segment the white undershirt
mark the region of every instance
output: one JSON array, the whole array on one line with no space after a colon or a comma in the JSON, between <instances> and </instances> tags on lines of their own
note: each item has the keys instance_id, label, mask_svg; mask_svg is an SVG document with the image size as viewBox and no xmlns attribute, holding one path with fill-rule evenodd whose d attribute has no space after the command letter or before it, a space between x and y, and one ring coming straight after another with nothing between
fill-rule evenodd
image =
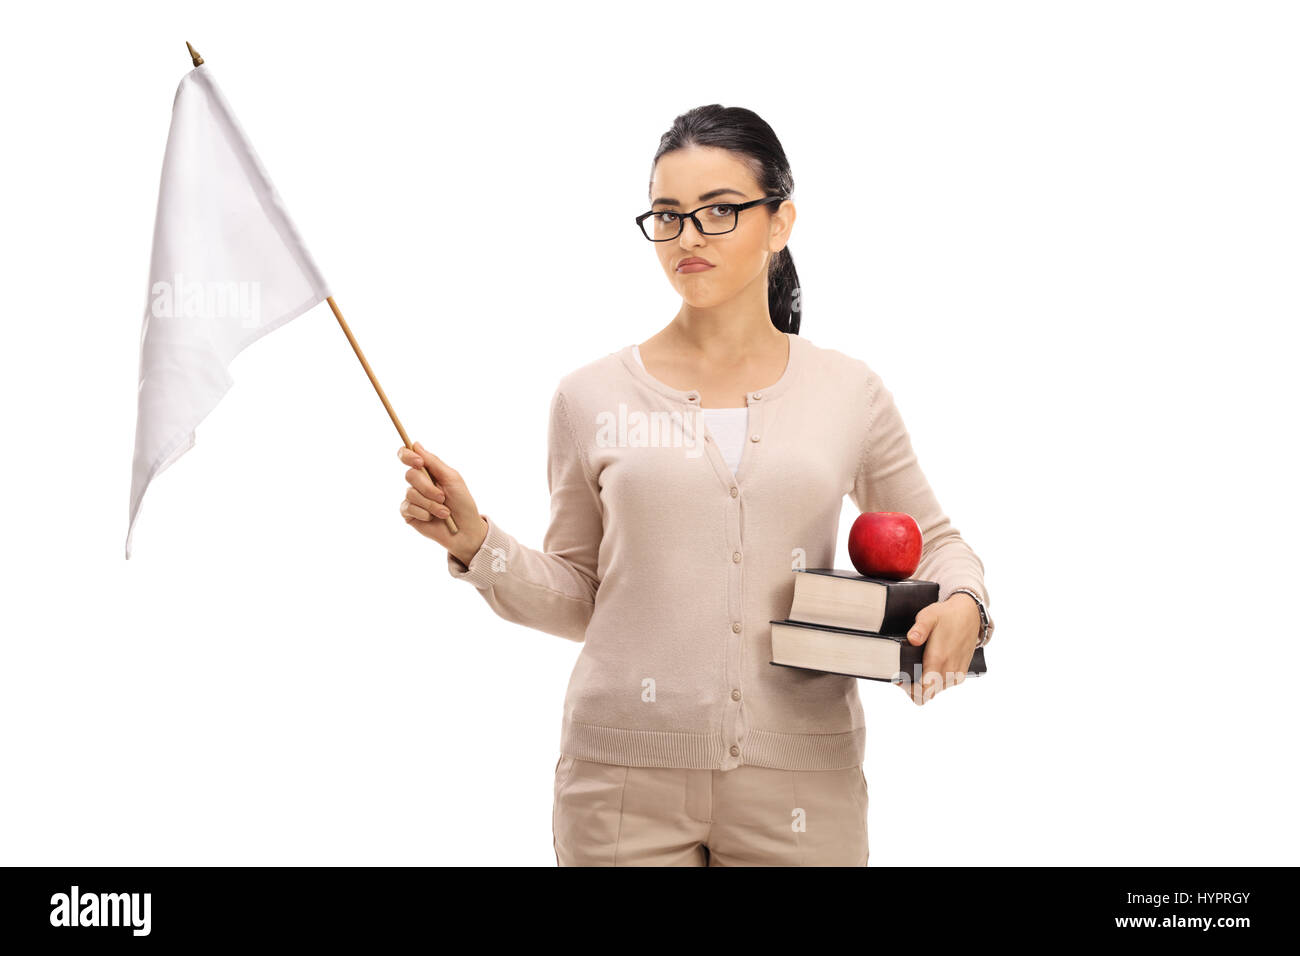
<instances>
[{"instance_id":1,"label":"white undershirt","mask_svg":"<svg viewBox=\"0 0 1300 956\"><path fill-rule=\"evenodd\" d=\"M748 422L748 406L724 408L699 408L707 427L734 476L738 470L743 451ZM634 356L643 369L645 368L638 346L633 344Z\"/></svg>"}]
</instances>

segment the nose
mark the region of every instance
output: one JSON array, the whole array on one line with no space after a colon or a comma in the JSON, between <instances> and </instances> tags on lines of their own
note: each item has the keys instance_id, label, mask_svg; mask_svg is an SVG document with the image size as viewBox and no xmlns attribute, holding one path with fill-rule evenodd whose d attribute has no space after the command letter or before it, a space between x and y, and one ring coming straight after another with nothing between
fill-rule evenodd
<instances>
[{"instance_id":1,"label":"nose","mask_svg":"<svg viewBox=\"0 0 1300 956\"><path fill-rule=\"evenodd\" d=\"M686 218L683 223L682 230L679 237L679 241L684 248L694 248L704 243L704 238L702 233L696 228L694 220L690 218Z\"/></svg>"}]
</instances>

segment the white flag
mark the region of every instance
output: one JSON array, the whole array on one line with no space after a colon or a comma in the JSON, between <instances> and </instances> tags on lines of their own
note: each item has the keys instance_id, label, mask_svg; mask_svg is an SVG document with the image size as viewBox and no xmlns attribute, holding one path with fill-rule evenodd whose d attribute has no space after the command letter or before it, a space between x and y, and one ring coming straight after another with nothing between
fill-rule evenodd
<instances>
[{"instance_id":1,"label":"white flag","mask_svg":"<svg viewBox=\"0 0 1300 956\"><path fill-rule=\"evenodd\" d=\"M197 66L184 76L176 92L161 177L153 241L148 298L141 332L137 418L126 552L129 560L135 520L149 482L195 445L195 429L234 383L227 366L245 347L326 299L330 294L270 180L206 65Z\"/></svg>"}]
</instances>

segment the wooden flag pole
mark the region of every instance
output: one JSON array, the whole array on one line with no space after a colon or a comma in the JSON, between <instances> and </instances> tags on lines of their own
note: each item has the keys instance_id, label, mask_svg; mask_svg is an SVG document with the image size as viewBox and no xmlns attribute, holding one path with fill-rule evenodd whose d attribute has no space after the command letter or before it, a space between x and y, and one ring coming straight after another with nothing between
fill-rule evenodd
<instances>
[{"instance_id":1,"label":"wooden flag pole","mask_svg":"<svg viewBox=\"0 0 1300 956\"><path fill-rule=\"evenodd\" d=\"M332 296L326 298L326 300L353 349L395 426L405 446L413 450L412 444L397 415L375 375ZM458 527L450 514L444 520L452 534L458 533ZM429 466L426 462L423 467L437 488L437 483L429 470Z\"/></svg>"},{"instance_id":2,"label":"wooden flag pole","mask_svg":"<svg viewBox=\"0 0 1300 956\"><path fill-rule=\"evenodd\" d=\"M351 331L333 297L329 296L326 300L396 428L405 447L414 451L412 444L396 413ZM185 42L195 68L202 65L204 60L188 41ZM448 515L444 520L450 532L454 534L458 533L458 528L452 516ZM426 462L423 469L437 489L438 486Z\"/></svg>"}]
</instances>

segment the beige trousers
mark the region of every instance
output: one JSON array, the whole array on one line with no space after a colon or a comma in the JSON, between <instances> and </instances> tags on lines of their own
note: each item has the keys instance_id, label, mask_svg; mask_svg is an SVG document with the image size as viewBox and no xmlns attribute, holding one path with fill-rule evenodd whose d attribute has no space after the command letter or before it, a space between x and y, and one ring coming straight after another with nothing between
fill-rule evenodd
<instances>
[{"instance_id":1,"label":"beige trousers","mask_svg":"<svg viewBox=\"0 0 1300 956\"><path fill-rule=\"evenodd\" d=\"M586 761L563 755L555 766L553 833L558 866L866 866L869 853L867 833L868 791L861 767L827 771L788 771L746 765L729 771L630 767Z\"/></svg>"}]
</instances>

